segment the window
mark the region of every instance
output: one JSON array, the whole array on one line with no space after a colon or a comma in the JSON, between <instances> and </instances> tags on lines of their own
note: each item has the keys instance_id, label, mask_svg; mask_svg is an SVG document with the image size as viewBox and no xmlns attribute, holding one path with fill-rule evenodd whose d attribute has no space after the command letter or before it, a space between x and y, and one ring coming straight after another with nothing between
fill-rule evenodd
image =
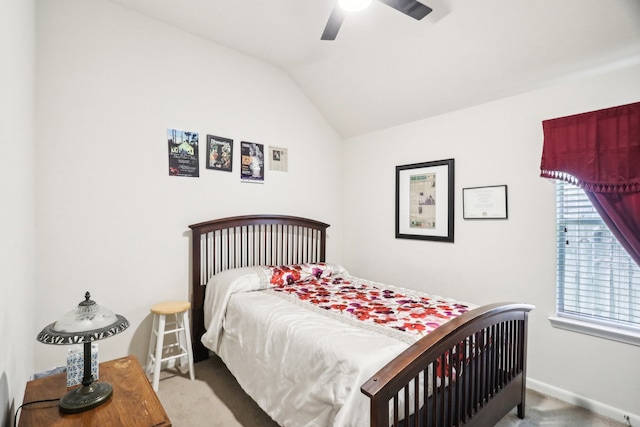
<instances>
[{"instance_id":1,"label":"window","mask_svg":"<svg viewBox=\"0 0 640 427\"><path fill-rule=\"evenodd\" d=\"M558 179L556 187L557 233L557 310L559 318L591 323L585 328L594 328L603 331L614 331L614 335L632 335L631 343L640 345L640 269L618 242L604 223L581 188ZM580 331L618 340L606 333L596 333L580 330ZM566 327L554 323L562 319L551 319L555 327ZM630 342L625 338L620 341ZM575 330L581 328L568 328Z\"/></svg>"}]
</instances>

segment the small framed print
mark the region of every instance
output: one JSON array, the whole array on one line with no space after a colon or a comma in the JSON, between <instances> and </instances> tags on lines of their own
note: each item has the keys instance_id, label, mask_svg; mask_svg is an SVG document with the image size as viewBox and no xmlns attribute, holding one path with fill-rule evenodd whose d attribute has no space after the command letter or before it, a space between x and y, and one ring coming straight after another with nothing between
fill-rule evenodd
<instances>
[{"instance_id":1,"label":"small framed print","mask_svg":"<svg viewBox=\"0 0 640 427\"><path fill-rule=\"evenodd\" d=\"M265 176L264 173L264 166L265 160L264 145L262 144L244 141L241 141L241 182L259 183L263 184Z\"/></svg>"},{"instance_id":2,"label":"small framed print","mask_svg":"<svg viewBox=\"0 0 640 427\"><path fill-rule=\"evenodd\" d=\"M280 147L274 147L270 146L269 148L270 156L269 169L275 171L288 172L288 149Z\"/></svg>"},{"instance_id":3,"label":"small framed print","mask_svg":"<svg viewBox=\"0 0 640 427\"><path fill-rule=\"evenodd\" d=\"M508 219L507 200L507 185L463 188L463 219Z\"/></svg>"},{"instance_id":4,"label":"small framed print","mask_svg":"<svg viewBox=\"0 0 640 427\"><path fill-rule=\"evenodd\" d=\"M430 240L454 243L454 159L437 161L396 166L396 238Z\"/></svg>"},{"instance_id":5,"label":"small framed print","mask_svg":"<svg viewBox=\"0 0 640 427\"><path fill-rule=\"evenodd\" d=\"M233 148L233 140L231 139L211 135L207 135L207 155L206 168L209 169L232 172Z\"/></svg>"}]
</instances>

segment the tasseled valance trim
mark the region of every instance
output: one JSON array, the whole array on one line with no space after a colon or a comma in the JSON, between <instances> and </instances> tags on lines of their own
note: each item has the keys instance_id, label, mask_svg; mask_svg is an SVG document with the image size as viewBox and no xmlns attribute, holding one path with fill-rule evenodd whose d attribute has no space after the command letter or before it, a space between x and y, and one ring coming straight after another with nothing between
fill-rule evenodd
<instances>
[{"instance_id":1,"label":"tasseled valance trim","mask_svg":"<svg viewBox=\"0 0 640 427\"><path fill-rule=\"evenodd\" d=\"M603 183L589 182L577 179L577 178L565 172L546 170L541 170L541 177L561 180L577 186L588 192L601 193L631 193L640 192L640 182L629 182L613 184L609 183Z\"/></svg>"}]
</instances>

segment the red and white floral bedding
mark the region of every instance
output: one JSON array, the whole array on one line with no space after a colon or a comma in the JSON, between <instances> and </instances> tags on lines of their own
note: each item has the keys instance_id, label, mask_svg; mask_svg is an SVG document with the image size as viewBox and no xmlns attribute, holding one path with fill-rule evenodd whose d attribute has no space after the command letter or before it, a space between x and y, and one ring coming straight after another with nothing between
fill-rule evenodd
<instances>
[{"instance_id":1,"label":"red and white floral bedding","mask_svg":"<svg viewBox=\"0 0 640 427\"><path fill-rule=\"evenodd\" d=\"M432 331L446 321L466 312L471 308L468 304L384 285L350 276L343 271L334 272L335 267L322 264L303 264L289 266L267 267L270 274L270 283L273 287L274 291L289 295L332 313L340 315L346 319L362 322L362 326L368 327L372 326L392 332L400 339L413 342Z\"/></svg>"},{"instance_id":2,"label":"red and white floral bedding","mask_svg":"<svg viewBox=\"0 0 640 427\"><path fill-rule=\"evenodd\" d=\"M360 386L378 370L414 342L443 323L475 307L468 304L376 283L351 276L340 266L325 264L303 264L277 267L249 267L225 271L213 277L208 285L205 303L205 323L208 328L201 342L221 357L244 390L281 426L369 426L368 400L360 391Z\"/></svg>"}]
</instances>

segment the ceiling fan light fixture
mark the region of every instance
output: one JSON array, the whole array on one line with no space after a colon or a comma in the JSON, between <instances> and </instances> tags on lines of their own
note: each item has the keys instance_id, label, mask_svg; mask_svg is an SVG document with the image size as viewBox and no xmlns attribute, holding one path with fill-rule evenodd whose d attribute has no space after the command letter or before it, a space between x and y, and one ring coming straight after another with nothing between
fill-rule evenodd
<instances>
[{"instance_id":1,"label":"ceiling fan light fixture","mask_svg":"<svg viewBox=\"0 0 640 427\"><path fill-rule=\"evenodd\" d=\"M338 3L342 9L348 12L357 12L365 9L371 4L371 0L338 0Z\"/></svg>"}]
</instances>

